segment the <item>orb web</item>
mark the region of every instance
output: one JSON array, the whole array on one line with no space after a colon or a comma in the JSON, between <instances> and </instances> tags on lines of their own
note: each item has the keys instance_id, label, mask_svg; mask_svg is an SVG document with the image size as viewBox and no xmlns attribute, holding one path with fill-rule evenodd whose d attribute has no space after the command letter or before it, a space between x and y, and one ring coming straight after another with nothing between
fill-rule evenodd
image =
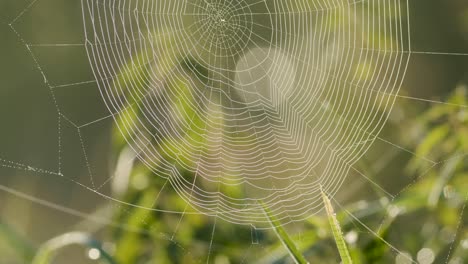
<instances>
[{"instance_id":1,"label":"orb web","mask_svg":"<svg viewBox=\"0 0 468 264\"><path fill-rule=\"evenodd\" d=\"M408 26L405 21L407 9L399 0L377 1L322 0L289 2L260 0L223 1L219 0L167 1L82 0L82 6L88 56L102 96L121 133L143 163L153 171L155 176L165 178L176 192L197 211L235 223L259 226L269 225L262 206L267 206L274 216L284 222L301 220L322 210L320 188L333 196L341 186L349 169L367 150L384 124L395 98L381 95L398 93L408 62Z\"/></svg>"}]
</instances>

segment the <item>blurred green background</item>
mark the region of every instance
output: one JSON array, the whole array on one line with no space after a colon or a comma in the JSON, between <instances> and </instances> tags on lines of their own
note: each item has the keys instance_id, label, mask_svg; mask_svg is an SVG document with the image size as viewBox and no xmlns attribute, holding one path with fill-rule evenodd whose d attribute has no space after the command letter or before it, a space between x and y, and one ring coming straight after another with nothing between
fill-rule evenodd
<instances>
[{"instance_id":1,"label":"blurred green background","mask_svg":"<svg viewBox=\"0 0 468 264\"><path fill-rule=\"evenodd\" d=\"M90 185L90 171L97 186L106 182L119 165L119 157L126 155L124 146L118 144L111 119L107 119L78 132L74 124L85 124L106 116L106 110L95 85L61 86L94 80L85 52L78 46L54 47L30 46L54 89L54 98L23 41L31 44L62 43L82 43L81 1L39 0L14 25L20 37L7 25L32 2L26 1L1 0L0 5L0 184L9 188L0 191L0 263L29 263L38 248L50 239L72 231L82 231L96 239L120 263L205 263L208 259L210 263L291 263L290 259L272 231L252 229L220 222L211 240L213 219L201 216L188 216L177 226L178 218L112 203L78 184ZM447 102L443 104L398 97L389 121L380 136L410 151L394 148L379 142L355 165L381 186L397 195L394 201L386 201L374 190L351 184L340 194L347 202L343 205L359 219L352 218L339 207L335 207L354 260L363 263L407 263L398 254L360 225L360 220L397 248L403 250L419 263L468 263L468 238L466 200L468 192L468 88L468 56L413 54L401 92L403 96ZM412 50L468 54L468 2L461 0L410 0ZM338 263L339 259L325 218L316 216L300 224L286 227L300 249L311 263ZM131 203L150 206L161 185L156 179L148 182L144 175L151 174L140 164L133 164L129 185L122 190L106 183L99 192L119 196ZM95 252L80 246L69 246L60 251L54 263L95 263L91 258ZM183 209L184 203L174 193L166 193L161 202ZM429 167L417 157L428 157L442 163ZM58 116L55 101L70 120ZM68 179L53 173L60 170ZM61 145L59 156L58 139Z\"/></svg>"}]
</instances>

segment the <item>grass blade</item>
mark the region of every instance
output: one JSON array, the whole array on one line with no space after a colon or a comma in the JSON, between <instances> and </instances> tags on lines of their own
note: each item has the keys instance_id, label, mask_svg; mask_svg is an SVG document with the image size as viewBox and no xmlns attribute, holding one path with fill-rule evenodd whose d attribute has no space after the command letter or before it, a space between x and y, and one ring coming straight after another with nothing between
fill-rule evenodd
<instances>
[{"instance_id":1,"label":"grass blade","mask_svg":"<svg viewBox=\"0 0 468 264\"><path fill-rule=\"evenodd\" d=\"M268 219L274 230L279 239L280 240L296 263L301 264L307 264L309 263L304 257L298 249L292 240L284 229L279 221L272 215L271 211L267 208L265 204L262 204L262 206Z\"/></svg>"},{"instance_id":2,"label":"grass blade","mask_svg":"<svg viewBox=\"0 0 468 264\"><path fill-rule=\"evenodd\" d=\"M34 254L35 250L33 246L20 234L11 226L1 219L0 220L0 240L3 240L15 250L17 254L21 256L25 262L30 262Z\"/></svg>"},{"instance_id":3,"label":"grass blade","mask_svg":"<svg viewBox=\"0 0 468 264\"><path fill-rule=\"evenodd\" d=\"M51 263L56 251L64 247L75 244L85 246L85 247L97 249L100 253L101 259L110 264L116 264L116 261L101 247L101 243L96 240L92 238L87 234L79 232L70 232L72 233L67 233L54 238L48 241L41 246L38 251L31 264L47 264Z\"/></svg>"},{"instance_id":4,"label":"grass blade","mask_svg":"<svg viewBox=\"0 0 468 264\"><path fill-rule=\"evenodd\" d=\"M350 254L349 252L342 233L341 228L337 219L336 220L336 215L329 199L322 189L321 188L321 192L324 203L331 227L332 232L343 264L351 264L353 263L351 259Z\"/></svg>"}]
</instances>

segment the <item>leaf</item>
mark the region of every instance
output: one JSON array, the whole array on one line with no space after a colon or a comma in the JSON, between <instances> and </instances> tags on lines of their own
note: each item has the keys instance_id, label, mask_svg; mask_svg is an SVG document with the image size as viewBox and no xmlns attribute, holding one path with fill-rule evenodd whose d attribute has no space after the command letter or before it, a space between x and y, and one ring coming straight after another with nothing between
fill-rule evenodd
<instances>
[{"instance_id":1,"label":"leaf","mask_svg":"<svg viewBox=\"0 0 468 264\"><path fill-rule=\"evenodd\" d=\"M290 255L296 263L301 264L307 264L309 263L300 252L290 237L276 218L272 215L270 210L268 209L266 205L262 203L263 210L264 210L267 217L275 232L279 239L288 251Z\"/></svg>"},{"instance_id":2,"label":"leaf","mask_svg":"<svg viewBox=\"0 0 468 264\"><path fill-rule=\"evenodd\" d=\"M335 241L343 264L349 264L353 263L352 261L346 244L338 221L337 221L335 212L329 199L323 191L321 188L321 192L325 207L329 220L334 238Z\"/></svg>"},{"instance_id":3,"label":"leaf","mask_svg":"<svg viewBox=\"0 0 468 264\"><path fill-rule=\"evenodd\" d=\"M444 140L450 132L450 128L447 124L443 124L431 130L417 148L415 154L416 152L415 158L410 163L408 167L408 172L415 172L421 169L422 164L421 163L421 157L427 157L434 148L438 144Z\"/></svg>"}]
</instances>

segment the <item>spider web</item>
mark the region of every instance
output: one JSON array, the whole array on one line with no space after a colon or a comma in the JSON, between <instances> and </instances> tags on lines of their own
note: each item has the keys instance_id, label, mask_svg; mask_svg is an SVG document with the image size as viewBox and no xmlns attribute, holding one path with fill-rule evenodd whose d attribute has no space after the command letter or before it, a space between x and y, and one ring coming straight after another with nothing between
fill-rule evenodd
<instances>
[{"instance_id":1,"label":"spider web","mask_svg":"<svg viewBox=\"0 0 468 264\"><path fill-rule=\"evenodd\" d=\"M98 84L107 106L117 121L122 115L126 119L117 123L138 157L158 175L167 179L182 197L201 212L233 222L255 225L269 225L262 208L263 203L282 221L302 220L321 209L320 185L331 195L335 194L352 164L365 152L386 120L386 110L392 106L394 97L379 97L376 93L397 93L409 58L402 50L408 50L407 24L403 26L401 4L397 2L368 2L364 8L357 2L340 1L333 3L322 1L289 4L273 1L240 1L236 3L225 1L174 1L168 2L140 1L83 1L86 36L86 46ZM131 78L115 79L129 62L139 70ZM181 86L200 87L186 93L179 87L162 88L165 82L182 82ZM173 104L189 105L196 113L183 113L184 109L170 109ZM178 168L194 173L194 179L186 179ZM191 65L189 71L178 65L181 60ZM383 43L373 38L376 33L389 41ZM368 70L356 69L364 61ZM387 21L388 16L396 17L395 21ZM172 142L183 141L175 148ZM232 188L242 189L233 195Z\"/></svg>"},{"instance_id":2,"label":"spider web","mask_svg":"<svg viewBox=\"0 0 468 264\"><path fill-rule=\"evenodd\" d=\"M57 169L45 169L9 159L6 152L0 165L7 168L63 178L109 201L116 206L136 206L142 209L179 216L179 224L185 215L200 214L215 218L208 247L211 252L218 220L251 226L253 231L272 227L264 211L265 206L285 225L303 221L323 209L320 190L324 190L336 204L369 233L379 237L378 230L363 223L344 205L339 196L342 185L346 182L362 181L379 190L388 200L387 207L417 179L393 194L353 165L376 143L416 156L414 152L379 136L397 99L445 104L435 100L399 95L412 54L431 56L467 56L463 53L412 51L409 1L344 1L298 1L287 4L281 1L152 1L82 0L74 15L82 20L82 39L74 43L30 43L19 28L21 23L42 0L33 0L6 24L25 47L49 91L57 115ZM126 163L141 162L165 182L161 193L171 188L188 203L183 209L157 208L159 194L155 197L154 206L144 207L130 203L103 190L115 181L115 175L98 182L87 143L112 119L130 148ZM89 63L93 79L55 84L39 55L41 49L57 50L61 48L77 49ZM68 88L92 87L102 104L102 111L89 120L73 119L61 105ZM63 169L65 127L76 131L81 157L89 177L89 183L68 176ZM118 225L42 199L3 185L3 191L73 215L112 225ZM427 157L416 157L427 162L429 171L453 158L435 161ZM401 250L382 239L400 256L405 256ZM171 241L174 235L162 234Z\"/></svg>"}]
</instances>

